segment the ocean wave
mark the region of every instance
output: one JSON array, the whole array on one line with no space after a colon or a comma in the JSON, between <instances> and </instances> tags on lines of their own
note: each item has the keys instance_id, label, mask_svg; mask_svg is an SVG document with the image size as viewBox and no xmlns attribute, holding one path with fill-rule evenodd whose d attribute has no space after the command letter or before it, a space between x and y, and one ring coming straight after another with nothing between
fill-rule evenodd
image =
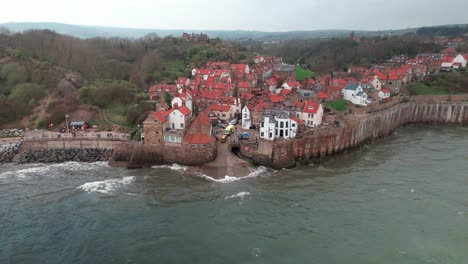
<instances>
[{"instance_id":1,"label":"ocean wave","mask_svg":"<svg viewBox=\"0 0 468 264\"><path fill-rule=\"evenodd\" d=\"M6 178L13 177L21 179L28 178L28 176L34 174L34 175L50 171L52 169L48 166L36 166L38 167L33 167L17 170L8 171L0 174L0 178Z\"/></svg>"},{"instance_id":2,"label":"ocean wave","mask_svg":"<svg viewBox=\"0 0 468 264\"><path fill-rule=\"evenodd\" d=\"M127 185L135 181L137 179L133 176L129 176L119 179L111 179L102 181L98 181L86 183L76 188L77 190L81 190L89 193L98 192L96 193L108 194L112 192L116 189L119 188L124 185Z\"/></svg>"},{"instance_id":3,"label":"ocean wave","mask_svg":"<svg viewBox=\"0 0 468 264\"><path fill-rule=\"evenodd\" d=\"M172 164L174 165L168 165L154 166L151 168L158 169L170 169L176 171L187 171L189 167L177 164Z\"/></svg>"},{"instance_id":4,"label":"ocean wave","mask_svg":"<svg viewBox=\"0 0 468 264\"><path fill-rule=\"evenodd\" d=\"M268 172L269 172L268 168L261 166L260 166L253 172L251 172L248 176L242 177L235 177L227 175L224 178L218 179L212 177L202 173L197 173L196 175L206 179L210 181L221 183L229 183L234 182L245 179L258 177Z\"/></svg>"},{"instance_id":5,"label":"ocean wave","mask_svg":"<svg viewBox=\"0 0 468 264\"><path fill-rule=\"evenodd\" d=\"M54 170L64 171L62 170L75 171L87 171L97 169L97 168L108 167L107 162L84 163L76 162L64 162L66 163L50 164L42 164L38 163L32 164L27 165L32 167L17 170L13 170L1 173L0 174L0 178L16 177L22 179L27 178L30 176L47 173Z\"/></svg>"},{"instance_id":6,"label":"ocean wave","mask_svg":"<svg viewBox=\"0 0 468 264\"><path fill-rule=\"evenodd\" d=\"M225 196L225 200L233 199L238 198L240 198L242 201L245 197L250 196L250 192L240 192L240 193L226 197Z\"/></svg>"}]
</instances>

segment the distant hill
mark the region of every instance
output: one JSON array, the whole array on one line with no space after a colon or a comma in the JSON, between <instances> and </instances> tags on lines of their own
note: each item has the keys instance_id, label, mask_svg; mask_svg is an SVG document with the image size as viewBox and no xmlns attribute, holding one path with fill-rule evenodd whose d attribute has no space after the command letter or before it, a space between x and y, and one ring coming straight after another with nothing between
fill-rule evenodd
<instances>
[{"instance_id":1,"label":"distant hill","mask_svg":"<svg viewBox=\"0 0 468 264\"><path fill-rule=\"evenodd\" d=\"M90 26L73 25L69 24L46 22L11 22L0 24L0 27L4 27L13 32L21 32L32 29L48 29L56 32L81 38L107 37L140 38L150 34L156 34L161 37L172 35L175 36L181 36L183 32L194 33L204 33L213 38L219 38L229 40L244 40L249 39L265 41L284 39L306 39L321 38L344 37L349 36L352 30L324 30L302 31L278 32L247 31L239 30L224 30L174 30L152 29L140 29L112 27ZM372 31L354 31L356 36L369 36L394 34L398 35L416 31L418 29L406 29L404 30Z\"/></svg>"},{"instance_id":2,"label":"distant hill","mask_svg":"<svg viewBox=\"0 0 468 264\"><path fill-rule=\"evenodd\" d=\"M117 37L134 39L143 37L149 34L156 34L161 37L171 36L181 36L183 32L194 33L204 33L213 38L219 38L227 40L247 40L249 39L261 41L283 40L292 39L311 39L322 38L345 37L349 36L351 32L360 37L365 36L398 35L421 32L421 28L413 28L397 30L369 31L358 31L333 29L327 30L300 31L278 32L247 31L239 30L174 30L152 29L143 29L95 26L86 26L47 22L12 22L0 24L0 27L4 27L13 32L21 32L32 29L48 29L58 33L83 38L106 37L106 38ZM437 31L435 30L427 30L439 27L453 27L450 25L446 26L424 27L423 33ZM465 27L468 25L452 25Z\"/></svg>"}]
</instances>

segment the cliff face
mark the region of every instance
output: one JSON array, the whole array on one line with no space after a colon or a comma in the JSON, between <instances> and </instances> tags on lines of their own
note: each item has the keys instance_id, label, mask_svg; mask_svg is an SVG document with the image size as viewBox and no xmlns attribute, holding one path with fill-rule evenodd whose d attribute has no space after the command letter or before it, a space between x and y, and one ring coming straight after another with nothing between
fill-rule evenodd
<instances>
[{"instance_id":1,"label":"cliff face","mask_svg":"<svg viewBox=\"0 0 468 264\"><path fill-rule=\"evenodd\" d=\"M296 161L310 161L324 158L343 151L357 146L368 141L382 137L387 135L396 129L407 123L456 124L463 125L468 123L468 102L409 102L397 105L385 110L362 116L352 116L348 117L350 125L346 127L338 128L334 128L326 127L309 131L305 133L303 137L292 140L273 144L270 158L257 161L260 165L271 166L278 168L294 166ZM259 144L269 144L262 141ZM249 153L250 157L256 155Z\"/></svg>"}]
</instances>

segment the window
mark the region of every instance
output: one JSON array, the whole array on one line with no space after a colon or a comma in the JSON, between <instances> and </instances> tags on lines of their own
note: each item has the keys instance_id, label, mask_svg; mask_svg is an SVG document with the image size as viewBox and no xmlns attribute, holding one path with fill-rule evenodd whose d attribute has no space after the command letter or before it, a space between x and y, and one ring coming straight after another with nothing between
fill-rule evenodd
<instances>
[{"instance_id":1,"label":"window","mask_svg":"<svg viewBox=\"0 0 468 264\"><path fill-rule=\"evenodd\" d=\"M271 133L269 133L269 138L273 138L273 134Z\"/></svg>"},{"instance_id":2,"label":"window","mask_svg":"<svg viewBox=\"0 0 468 264\"><path fill-rule=\"evenodd\" d=\"M182 128L184 128L184 123L181 123L180 126Z\"/></svg>"},{"instance_id":3,"label":"window","mask_svg":"<svg viewBox=\"0 0 468 264\"><path fill-rule=\"evenodd\" d=\"M289 128L289 122L286 122L286 128Z\"/></svg>"},{"instance_id":4,"label":"window","mask_svg":"<svg viewBox=\"0 0 468 264\"><path fill-rule=\"evenodd\" d=\"M172 129L175 129L175 125L176 124L172 123L171 124Z\"/></svg>"},{"instance_id":5,"label":"window","mask_svg":"<svg viewBox=\"0 0 468 264\"><path fill-rule=\"evenodd\" d=\"M261 122L261 126L263 129L264 126L264 122Z\"/></svg>"},{"instance_id":6,"label":"window","mask_svg":"<svg viewBox=\"0 0 468 264\"><path fill-rule=\"evenodd\" d=\"M291 127L294 128L296 127L296 124L294 123L292 123Z\"/></svg>"},{"instance_id":7,"label":"window","mask_svg":"<svg viewBox=\"0 0 468 264\"><path fill-rule=\"evenodd\" d=\"M284 128L284 124L281 120L280 124L280 128Z\"/></svg>"},{"instance_id":8,"label":"window","mask_svg":"<svg viewBox=\"0 0 468 264\"><path fill-rule=\"evenodd\" d=\"M285 136L288 137L288 135L289 131L287 129L285 132Z\"/></svg>"},{"instance_id":9,"label":"window","mask_svg":"<svg viewBox=\"0 0 468 264\"><path fill-rule=\"evenodd\" d=\"M261 137L264 137L264 132L261 132Z\"/></svg>"}]
</instances>

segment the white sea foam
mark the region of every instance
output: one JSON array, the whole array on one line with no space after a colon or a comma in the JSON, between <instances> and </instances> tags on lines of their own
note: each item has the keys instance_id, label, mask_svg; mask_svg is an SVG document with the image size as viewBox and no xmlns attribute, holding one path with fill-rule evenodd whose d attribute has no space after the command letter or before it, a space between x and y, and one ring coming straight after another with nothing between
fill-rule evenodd
<instances>
[{"instance_id":1,"label":"white sea foam","mask_svg":"<svg viewBox=\"0 0 468 264\"><path fill-rule=\"evenodd\" d=\"M239 198L242 200L246 197L251 195L250 194L249 192L241 192L237 194L231 196L225 197L225 200Z\"/></svg>"},{"instance_id":2,"label":"white sea foam","mask_svg":"<svg viewBox=\"0 0 468 264\"><path fill-rule=\"evenodd\" d=\"M52 164L30 164L27 166L33 166L28 168L16 170L8 171L0 174L0 178L15 177L21 179L27 178L30 176L38 175L50 172L55 170L58 171L68 170L69 171L86 171L93 170L97 168L108 167L107 162L86 163L74 162L64 162L66 163Z\"/></svg>"},{"instance_id":3,"label":"white sea foam","mask_svg":"<svg viewBox=\"0 0 468 264\"><path fill-rule=\"evenodd\" d=\"M254 178L265 174L269 171L268 170L266 167L260 166L262 167L258 167L255 171L251 173L247 176L243 177L235 177L226 175L224 178L218 179L211 177L202 173L197 173L197 175L208 180L220 183L228 183L235 182L241 180L250 178Z\"/></svg>"},{"instance_id":4,"label":"white sea foam","mask_svg":"<svg viewBox=\"0 0 468 264\"><path fill-rule=\"evenodd\" d=\"M160 169L170 169L176 171L187 171L188 167L187 166L183 166L178 164L174 164L170 166L168 165L154 166L151 168Z\"/></svg>"},{"instance_id":5,"label":"white sea foam","mask_svg":"<svg viewBox=\"0 0 468 264\"><path fill-rule=\"evenodd\" d=\"M98 181L86 183L78 187L77 188L77 189L88 192L89 193L95 192L99 193L108 194L112 192L116 189L121 187L121 186L129 184L135 181L136 180L134 176L129 176L119 179L111 179L102 181Z\"/></svg>"},{"instance_id":6,"label":"white sea foam","mask_svg":"<svg viewBox=\"0 0 468 264\"><path fill-rule=\"evenodd\" d=\"M30 175L35 175L50 171L51 170L50 166L39 166L35 167L32 167L18 170L14 171L8 171L0 174L0 178L8 178L13 177L21 179L27 178Z\"/></svg>"}]
</instances>

